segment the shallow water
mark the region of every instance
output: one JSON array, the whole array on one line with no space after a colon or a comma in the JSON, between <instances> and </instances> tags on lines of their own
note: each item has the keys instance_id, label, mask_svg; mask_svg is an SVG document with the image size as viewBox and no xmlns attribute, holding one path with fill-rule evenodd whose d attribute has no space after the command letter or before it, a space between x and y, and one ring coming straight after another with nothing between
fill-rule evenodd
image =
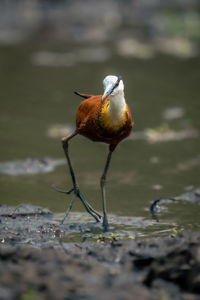
<instances>
[{"instance_id":1,"label":"shallow water","mask_svg":"<svg viewBox=\"0 0 200 300\"><path fill-rule=\"evenodd\" d=\"M136 125L131 137L119 145L114 154L108 176L107 189L107 200L108 212L116 215L140 218L151 221L151 217L148 211L151 201L164 196L176 196L199 186L200 171L199 148L200 144L199 133L200 122L199 113L200 106L199 97L200 58L184 59L158 55L149 59L142 60L118 56L113 49L109 49L111 56L99 61L93 61L82 60L75 64L41 65L36 64L33 59L38 52L52 51L59 52L69 51L78 53L78 46L73 46L43 43L39 41L17 46L0 48L0 71L1 91L0 114L0 162L49 157L59 159L64 157L59 136L63 134L62 127L66 126L66 134L73 127L75 110L81 99L73 94L74 90L97 94L102 93L102 80L106 74L121 74L124 80L126 98L131 110ZM58 193L52 189L52 184L61 188L71 188L71 181L67 167L62 165L57 167L51 172L43 174L12 176L0 174L0 187L1 203L12 205L16 205L20 203L30 203L47 207L56 212L65 212L70 197ZM102 144L94 143L82 137L77 136L71 141L70 150L72 160L81 190L88 200L97 210L101 211L101 198L99 184L99 180L105 162L107 151L107 146ZM181 228L200 228L199 206L187 203L179 205L169 205L168 210L162 213L160 221ZM145 231L149 235L156 233L158 224L147 228L144 221L144 227L136 230L141 233ZM78 199L74 206L72 211L85 211ZM57 123L57 131L52 131L53 125ZM126 223L120 227L120 230L126 230Z\"/></svg>"}]
</instances>

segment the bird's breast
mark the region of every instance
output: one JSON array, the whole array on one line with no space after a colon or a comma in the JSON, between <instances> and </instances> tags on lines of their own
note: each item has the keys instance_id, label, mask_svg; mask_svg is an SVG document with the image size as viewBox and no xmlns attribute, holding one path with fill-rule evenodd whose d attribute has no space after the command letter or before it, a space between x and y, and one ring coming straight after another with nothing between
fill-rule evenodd
<instances>
[{"instance_id":1,"label":"bird's breast","mask_svg":"<svg viewBox=\"0 0 200 300\"><path fill-rule=\"evenodd\" d=\"M106 101L106 102L102 104L99 110L98 115L98 122L100 126L106 129L113 131L117 131L124 127L127 121L127 105L124 110L124 111L119 114L117 111L109 111L108 107L109 105L109 101Z\"/></svg>"}]
</instances>

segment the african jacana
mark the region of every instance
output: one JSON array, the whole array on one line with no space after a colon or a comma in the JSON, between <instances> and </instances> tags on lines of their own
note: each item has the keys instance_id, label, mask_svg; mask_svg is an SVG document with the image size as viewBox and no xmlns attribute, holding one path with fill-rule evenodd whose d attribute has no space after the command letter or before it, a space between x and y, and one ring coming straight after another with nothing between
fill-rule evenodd
<instances>
[{"instance_id":1,"label":"african jacana","mask_svg":"<svg viewBox=\"0 0 200 300\"><path fill-rule=\"evenodd\" d=\"M71 209L74 201L77 196L80 199L88 212L94 217L96 221L100 221L101 215L90 206L84 198L79 188L72 166L68 150L68 141L78 134L85 136L93 141L102 142L109 144L109 151L104 170L100 182L102 196L103 216L103 228L105 232L109 229L106 209L105 186L107 172L111 159L112 154L119 142L128 136L132 130L133 124L129 107L126 103L124 95L124 85L121 76L113 75L108 75L103 79L104 91L103 97L102 95L94 95L74 93L84 98L78 107L76 113L76 130L69 136L62 138L62 144L67 160L73 184L73 188L67 191L60 191L69 194L73 191L73 196L62 222L63 224Z\"/></svg>"}]
</instances>

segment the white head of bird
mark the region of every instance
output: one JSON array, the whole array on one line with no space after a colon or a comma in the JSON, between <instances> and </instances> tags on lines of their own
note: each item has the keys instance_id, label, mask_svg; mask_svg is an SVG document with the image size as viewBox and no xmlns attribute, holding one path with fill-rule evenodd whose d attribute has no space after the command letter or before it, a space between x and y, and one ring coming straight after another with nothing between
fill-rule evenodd
<instances>
[{"instance_id":1,"label":"white head of bird","mask_svg":"<svg viewBox=\"0 0 200 300\"><path fill-rule=\"evenodd\" d=\"M109 96L114 96L120 93L123 93L124 89L124 85L121 76L115 75L109 75L105 77L103 81L104 89L104 91L103 100Z\"/></svg>"},{"instance_id":2,"label":"white head of bird","mask_svg":"<svg viewBox=\"0 0 200 300\"><path fill-rule=\"evenodd\" d=\"M124 95L124 85L121 76L115 75L109 75L104 78L103 82L104 88L104 93L102 97L102 101L103 101L108 97L109 97L109 101L108 110L114 122L119 122L123 115L126 108L126 103Z\"/></svg>"}]
</instances>

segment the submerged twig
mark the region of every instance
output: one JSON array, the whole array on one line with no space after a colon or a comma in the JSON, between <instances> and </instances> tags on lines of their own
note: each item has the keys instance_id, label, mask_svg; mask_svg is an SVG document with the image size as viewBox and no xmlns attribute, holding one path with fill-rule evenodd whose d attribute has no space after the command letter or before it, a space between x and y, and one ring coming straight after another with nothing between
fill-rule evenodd
<instances>
[{"instance_id":1,"label":"submerged twig","mask_svg":"<svg viewBox=\"0 0 200 300\"><path fill-rule=\"evenodd\" d=\"M160 198L156 200L154 200L149 209L150 209L151 214L154 219L158 222L159 222L158 216L157 215L159 207L159 204L168 203L169 201L176 202L174 201L179 201L178 199L170 197L171 198L163 197L161 198Z\"/></svg>"}]
</instances>

